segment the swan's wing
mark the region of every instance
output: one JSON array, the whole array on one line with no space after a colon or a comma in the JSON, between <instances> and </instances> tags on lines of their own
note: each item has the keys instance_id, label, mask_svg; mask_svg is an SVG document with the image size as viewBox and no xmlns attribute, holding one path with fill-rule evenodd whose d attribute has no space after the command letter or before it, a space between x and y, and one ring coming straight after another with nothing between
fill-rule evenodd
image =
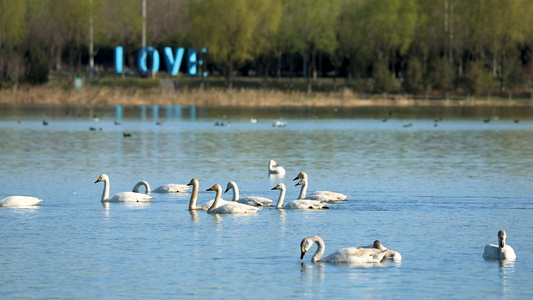
<instances>
[{"instance_id":1,"label":"swan's wing","mask_svg":"<svg viewBox=\"0 0 533 300\"><path fill-rule=\"evenodd\" d=\"M306 196L305 199L316 200L318 201L331 203L345 201L349 196L340 193L328 191L316 191Z\"/></svg>"},{"instance_id":2,"label":"swan's wing","mask_svg":"<svg viewBox=\"0 0 533 300\"><path fill-rule=\"evenodd\" d=\"M322 262L333 263L363 264L378 263L384 258L385 252L378 249L372 249L356 247L349 247L347 248L343 248L319 260Z\"/></svg>"},{"instance_id":3,"label":"swan's wing","mask_svg":"<svg viewBox=\"0 0 533 300\"><path fill-rule=\"evenodd\" d=\"M295 200L286 204L283 208L288 209L320 209L324 208L325 204L319 201L311 200Z\"/></svg>"},{"instance_id":4,"label":"swan's wing","mask_svg":"<svg viewBox=\"0 0 533 300\"><path fill-rule=\"evenodd\" d=\"M145 202L150 201L155 198L145 194L138 193L132 192L123 192L115 195L109 198L104 200L106 202Z\"/></svg>"},{"instance_id":5,"label":"swan's wing","mask_svg":"<svg viewBox=\"0 0 533 300\"><path fill-rule=\"evenodd\" d=\"M264 197L254 196L248 196L246 197L242 197L237 200L238 203L240 203L255 206L270 206L273 202L273 200Z\"/></svg>"},{"instance_id":6,"label":"swan's wing","mask_svg":"<svg viewBox=\"0 0 533 300\"><path fill-rule=\"evenodd\" d=\"M486 259L499 259L499 254L500 250L498 246L493 244L487 244L484 249L483 256Z\"/></svg>"},{"instance_id":7,"label":"swan's wing","mask_svg":"<svg viewBox=\"0 0 533 300\"><path fill-rule=\"evenodd\" d=\"M227 203L219 206L210 213L221 214L231 214L250 213L255 213L260 208L256 207L231 201Z\"/></svg>"},{"instance_id":8,"label":"swan's wing","mask_svg":"<svg viewBox=\"0 0 533 300\"><path fill-rule=\"evenodd\" d=\"M512 260L516 259L516 255L513 248L511 246L507 245L505 245L505 246L503 249L502 256L501 256L503 260Z\"/></svg>"},{"instance_id":9,"label":"swan's wing","mask_svg":"<svg viewBox=\"0 0 533 300\"><path fill-rule=\"evenodd\" d=\"M198 210L208 210L212 205L215 200L216 199L211 199L202 205L197 207ZM229 202L232 202L226 200L220 199L219 203L219 207L220 206Z\"/></svg>"},{"instance_id":10,"label":"swan's wing","mask_svg":"<svg viewBox=\"0 0 533 300\"><path fill-rule=\"evenodd\" d=\"M161 186L160 186L153 190L152 189L152 193L185 193L189 191L190 187L184 184L166 184Z\"/></svg>"},{"instance_id":11,"label":"swan's wing","mask_svg":"<svg viewBox=\"0 0 533 300\"><path fill-rule=\"evenodd\" d=\"M19 207L32 206L36 205L43 200L40 199L35 197L25 196L11 196L0 200L0 207Z\"/></svg>"}]
</instances>

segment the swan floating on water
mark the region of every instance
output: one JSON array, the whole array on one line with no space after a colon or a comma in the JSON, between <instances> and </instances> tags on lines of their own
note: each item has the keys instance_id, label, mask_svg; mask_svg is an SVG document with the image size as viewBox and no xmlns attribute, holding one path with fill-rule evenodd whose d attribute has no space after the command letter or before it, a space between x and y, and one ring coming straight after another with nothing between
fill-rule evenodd
<instances>
[{"instance_id":1,"label":"swan floating on water","mask_svg":"<svg viewBox=\"0 0 533 300\"><path fill-rule=\"evenodd\" d=\"M303 259L306 253L315 242L317 244L318 248L310 260L313 262L318 262L348 264L373 264L380 263L385 255L386 251L373 248L352 247L342 248L323 258L321 258L325 250L325 244L321 237L314 235L316 236L309 236L303 239L300 244L301 252L301 259Z\"/></svg>"},{"instance_id":2,"label":"swan floating on water","mask_svg":"<svg viewBox=\"0 0 533 300\"><path fill-rule=\"evenodd\" d=\"M214 201L210 208L207 211L208 213L213 214L242 214L240 213L248 214L257 212L260 208L232 201L228 201L227 203L221 205L220 203L222 192L222 188L219 184L215 184L206 191L216 191L216 196Z\"/></svg>"},{"instance_id":3,"label":"swan floating on water","mask_svg":"<svg viewBox=\"0 0 533 300\"><path fill-rule=\"evenodd\" d=\"M385 251L385 254L383 258L383 261L387 260L392 261L401 261L402 257L400 253L396 251L390 250L384 246L382 244L379 240L375 240L373 244L369 246L365 246L361 248L365 248L376 249L383 251Z\"/></svg>"},{"instance_id":4,"label":"swan floating on water","mask_svg":"<svg viewBox=\"0 0 533 300\"><path fill-rule=\"evenodd\" d=\"M307 173L302 171L292 180L301 180L295 186L301 185L300 196L299 194L298 199L304 199L317 200L322 202L333 203L344 201L350 196L340 193L328 191L316 191L306 196L308 180Z\"/></svg>"},{"instance_id":5,"label":"swan floating on water","mask_svg":"<svg viewBox=\"0 0 533 300\"><path fill-rule=\"evenodd\" d=\"M202 210L208 210L214 201L214 199L209 201L203 205L201 206L197 206L197 201L199 190L199 183L198 179L194 178L192 178L190 182L186 185L191 186L192 186L192 190L188 208L189 211ZM228 202L224 200L223 200L221 201Z\"/></svg>"},{"instance_id":6,"label":"swan floating on water","mask_svg":"<svg viewBox=\"0 0 533 300\"><path fill-rule=\"evenodd\" d=\"M166 184L161 186L160 186L151 191L153 192L151 193L186 193L188 192L190 188L188 185L184 184Z\"/></svg>"},{"instance_id":7,"label":"swan floating on water","mask_svg":"<svg viewBox=\"0 0 533 300\"><path fill-rule=\"evenodd\" d=\"M286 192L286 186L282 183L280 183L270 190L280 190L280 194L276 206L277 209L283 208L284 209L327 209L326 203L323 203L319 201L313 200L309 200L301 199L292 201L288 203L283 206L283 204Z\"/></svg>"},{"instance_id":8,"label":"swan floating on water","mask_svg":"<svg viewBox=\"0 0 533 300\"><path fill-rule=\"evenodd\" d=\"M29 196L10 196L1 200L0 201L0 207L23 207L34 206L41 202L42 200L38 198Z\"/></svg>"},{"instance_id":9,"label":"swan floating on water","mask_svg":"<svg viewBox=\"0 0 533 300\"><path fill-rule=\"evenodd\" d=\"M512 247L505 244L506 237L506 233L504 229L498 231L498 238L499 242L498 245L491 244L487 244L484 249L483 257L486 259L498 260L502 261L503 260L516 260L516 255Z\"/></svg>"},{"instance_id":10,"label":"swan floating on water","mask_svg":"<svg viewBox=\"0 0 533 300\"><path fill-rule=\"evenodd\" d=\"M110 190L110 180L107 174L103 174L94 182L97 183L103 181L104 185L101 202L146 202L151 200L155 198L145 194L133 192L123 192L116 194L111 197L109 196Z\"/></svg>"},{"instance_id":11,"label":"swan floating on water","mask_svg":"<svg viewBox=\"0 0 533 300\"><path fill-rule=\"evenodd\" d=\"M232 181L228 182L227 187L224 193L228 192L231 188L233 191L233 196L232 201L236 201L236 202L245 204L253 206L269 206L272 204L273 200L263 197L258 196L254 196L240 197L239 190L237 183L235 181Z\"/></svg>"},{"instance_id":12,"label":"swan floating on water","mask_svg":"<svg viewBox=\"0 0 533 300\"><path fill-rule=\"evenodd\" d=\"M151 193L151 189L149 183L146 181L140 181L133 187L132 192L139 193L140 188L142 185L145 189L145 194L149 194Z\"/></svg>"},{"instance_id":13,"label":"swan floating on water","mask_svg":"<svg viewBox=\"0 0 533 300\"><path fill-rule=\"evenodd\" d=\"M268 167L269 171L269 174L274 175L281 175L279 176L285 175L286 172L284 168L277 163L276 161L270 159Z\"/></svg>"}]
</instances>

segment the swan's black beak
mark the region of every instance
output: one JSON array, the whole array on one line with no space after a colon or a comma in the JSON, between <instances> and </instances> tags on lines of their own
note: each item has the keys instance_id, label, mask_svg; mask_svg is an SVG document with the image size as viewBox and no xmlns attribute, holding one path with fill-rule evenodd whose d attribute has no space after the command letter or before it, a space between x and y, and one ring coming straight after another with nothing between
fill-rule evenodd
<instances>
[{"instance_id":1,"label":"swan's black beak","mask_svg":"<svg viewBox=\"0 0 533 300\"><path fill-rule=\"evenodd\" d=\"M279 185L276 185L276 186L271 189L271 190L275 190L278 189Z\"/></svg>"},{"instance_id":2,"label":"swan's black beak","mask_svg":"<svg viewBox=\"0 0 533 300\"><path fill-rule=\"evenodd\" d=\"M295 186L297 186L301 185L301 181L300 181L296 183Z\"/></svg>"},{"instance_id":3,"label":"swan's black beak","mask_svg":"<svg viewBox=\"0 0 533 300\"><path fill-rule=\"evenodd\" d=\"M100 177L93 183L98 183L98 182L102 181L102 178Z\"/></svg>"},{"instance_id":4,"label":"swan's black beak","mask_svg":"<svg viewBox=\"0 0 533 300\"><path fill-rule=\"evenodd\" d=\"M302 246L301 251L301 258L299 259L303 259L306 253L305 247L304 249Z\"/></svg>"},{"instance_id":5,"label":"swan's black beak","mask_svg":"<svg viewBox=\"0 0 533 300\"><path fill-rule=\"evenodd\" d=\"M300 179L299 176L301 175L299 175L293 179L293 181L296 180Z\"/></svg>"},{"instance_id":6,"label":"swan's black beak","mask_svg":"<svg viewBox=\"0 0 533 300\"><path fill-rule=\"evenodd\" d=\"M214 191L216 189L216 185L213 185L213 186L205 190L208 191Z\"/></svg>"},{"instance_id":7,"label":"swan's black beak","mask_svg":"<svg viewBox=\"0 0 533 300\"><path fill-rule=\"evenodd\" d=\"M228 189L227 187L224 193L228 192L229 191L229 187Z\"/></svg>"}]
</instances>

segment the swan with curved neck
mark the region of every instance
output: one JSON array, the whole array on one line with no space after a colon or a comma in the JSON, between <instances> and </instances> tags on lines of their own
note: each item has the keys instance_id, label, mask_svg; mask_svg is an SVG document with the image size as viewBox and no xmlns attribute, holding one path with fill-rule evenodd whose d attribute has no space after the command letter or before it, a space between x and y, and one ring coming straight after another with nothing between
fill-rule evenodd
<instances>
[{"instance_id":1,"label":"swan with curved neck","mask_svg":"<svg viewBox=\"0 0 533 300\"><path fill-rule=\"evenodd\" d=\"M255 206L269 206L272 204L273 200L263 197L258 196L254 196L240 197L239 190L237 183L234 181L230 181L227 185L226 189L224 193L228 192L230 189L233 190L233 196L232 201L236 201L236 202L248 205Z\"/></svg>"},{"instance_id":2,"label":"swan with curved neck","mask_svg":"<svg viewBox=\"0 0 533 300\"><path fill-rule=\"evenodd\" d=\"M486 259L491 259L503 261L504 260L516 260L516 255L513 248L506 244L506 233L504 229L498 231L498 241L499 241L498 245L490 244L486 245L484 249L483 257Z\"/></svg>"},{"instance_id":3,"label":"swan with curved neck","mask_svg":"<svg viewBox=\"0 0 533 300\"><path fill-rule=\"evenodd\" d=\"M145 189L145 194L149 194L151 193L151 189L149 183L146 181L140 181L133 187L132 192L140 193L139 192L140 188L143 186Z\"/></svg>"},{"instance_id":4,"label":"swan with curved neck","mask_svg":"<svg viewBox=\"0 0 533 300\"><path fill-rule=\"evenodd\" d=\"M301 185L300 193L297 199L302 199L317 200L322 202L333 203L341 202L346 200L349 196L340 193L329 191L316 191L306 196L308 181L308 175L302 171L292 180L300 180L295 186Z\"/></svg>"},{"instance_id":5,"label":"swan with curved neck","mask_svg":"<svg viewBox=\"0 0 533 300\"><path fill-rule=\"evenodd\" d=\"M276 161L272 160L270 160L268 166L269 174L274 175L285 175L286 172L284 168L277 163Z\"/></svg>"},{"instance_id":6,"label":"swan with curved neck","mask_svg":"<svg viewBox=\"0 0 533 300\"><path fill-rule=\"evenodd\" d=\"M94 182L97 183L103 181L104 185L101 201L104 202L146 202L151 200L155 198L148 195L134 192L123 192L116 194L111 197L109 196L110 192L110 180L107 174L103 174Z\"/></svg>"},{"instance_id":7,"label":"swan with curved neck","mask_svg":"<svg viewBox=\"0 0 533 300\"><path fill-rule=\"evenodd\" d=\"M301 259L303 259L305 255L315 242L318 247L311 259L312 262L339 263L344 264L372 264L381 263L386 251L372 248L350 247L340 249L323 258L322 257L325 251L325 244L321 237L314 235L316 236L309 236L303 239L300 244L301 254Z\"/></svg>"},{"instance_id":8,"label":"swan with curved neck","mask_svg":"<svg viewBox=\"0 0 533 300\"><path fill-rule=\"evenodd\" d=\"M292 201L284 205L283 204L286 192L286 186L282 183L280 183L270 190L280 190L280 194L276 206L277 210L282 208L285 209L327 209L326 204L319 201L313 200L309 200L301 199Z\"/></svg>"},{"instance_id":9,"label":"swan with curved neck","mask_svg":"<svg viewBox=\"0 0 533 300\"><path fill-rule=\"evenodd\" d=\"M240 203L232 201L228 201L228 202L224 204L220 204L222 192L222 188L219 184L215 184L206 191L216 191L216 196L214 201L210 208L207 211L208 213L213 214L231 214L250 213L254 213L261 208Z\"/></svg>"},{"instance_id":10,"label":"swan with curved neck","mask_svg":"<svg viewBox=\"0 0 533 300\"><path fill-rule=\"evenodd\" d=\"M10 196L1 200L0 201L0 207L23 207L34 206L41 202L42 200L38 198L29 196Z\"/></svg>"}]
</instances>

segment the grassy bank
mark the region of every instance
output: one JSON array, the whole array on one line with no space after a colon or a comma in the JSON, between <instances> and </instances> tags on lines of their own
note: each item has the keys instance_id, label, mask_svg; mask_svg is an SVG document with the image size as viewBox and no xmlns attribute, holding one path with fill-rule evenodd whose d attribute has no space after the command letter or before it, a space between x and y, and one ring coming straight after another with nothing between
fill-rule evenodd
<instances>
[{"instance_id":1,"label":"grassy bank","mask_svg":"<svg viewBox=\"0 0 533 300\"><path fill-rule=\"evenodd\" d=\"M0 104L19 104L29 105L34 104L59 105L63 104L74 105L147 105L151 104L168 105L226 106L260 107L279 106L289 107L294 106L323 107L390 106L470 106L479 105L502 106L533 106L533 101L526 99L517 99L487 98L479 99L472 97L463 99L435 100L416 99L402 96L373 95L369 96L354 93L347 89L337 92L313 93L309 94L301 92L286 92L271 90L241 89L234 89L230 91L223 89L211 89L207 90L195 89L182 89L178 92L172 91L163 91L159 88L145 89L138 89L99 87L88 87L78 90L53 87L34 87L30 88L20 88L16 90L0 90Z\"/></svg>"},{"instance_id":2,"label":"grassy bank","mask_svg":"<svg viewBox=\"0 0 533 300\"><path fill-rule=\"evenodd\" d=\"M167 105L228 106L251 107L272 107L276 106L291 107L347 107L370 106L470 106L479 105L502 106L533 106L530 94L516 95L488 95L483 96L453 95L446 97L438 95L375 94L364 92L355 92L358 88L350 86L343 80L334 81L330 78L322 79L320 87L314 86L312 93L307 93L306 81L302 79L262 81L258 78L241 78L236 80L232 90L226 90L223 78L208 78L204 83L205 89L200 88L200 81L196 78L180 78L177 82L173 79L144 79L136 77L121 78L109 76L86 81L83 88L75 89L73 83L65 76L61 77L56 74L45 86L21 86L16 89L0 89L0 104L43 105L146 105L154 104ZM179 89L174 85L179 82Z\"/></svg>"}]
</instances>

